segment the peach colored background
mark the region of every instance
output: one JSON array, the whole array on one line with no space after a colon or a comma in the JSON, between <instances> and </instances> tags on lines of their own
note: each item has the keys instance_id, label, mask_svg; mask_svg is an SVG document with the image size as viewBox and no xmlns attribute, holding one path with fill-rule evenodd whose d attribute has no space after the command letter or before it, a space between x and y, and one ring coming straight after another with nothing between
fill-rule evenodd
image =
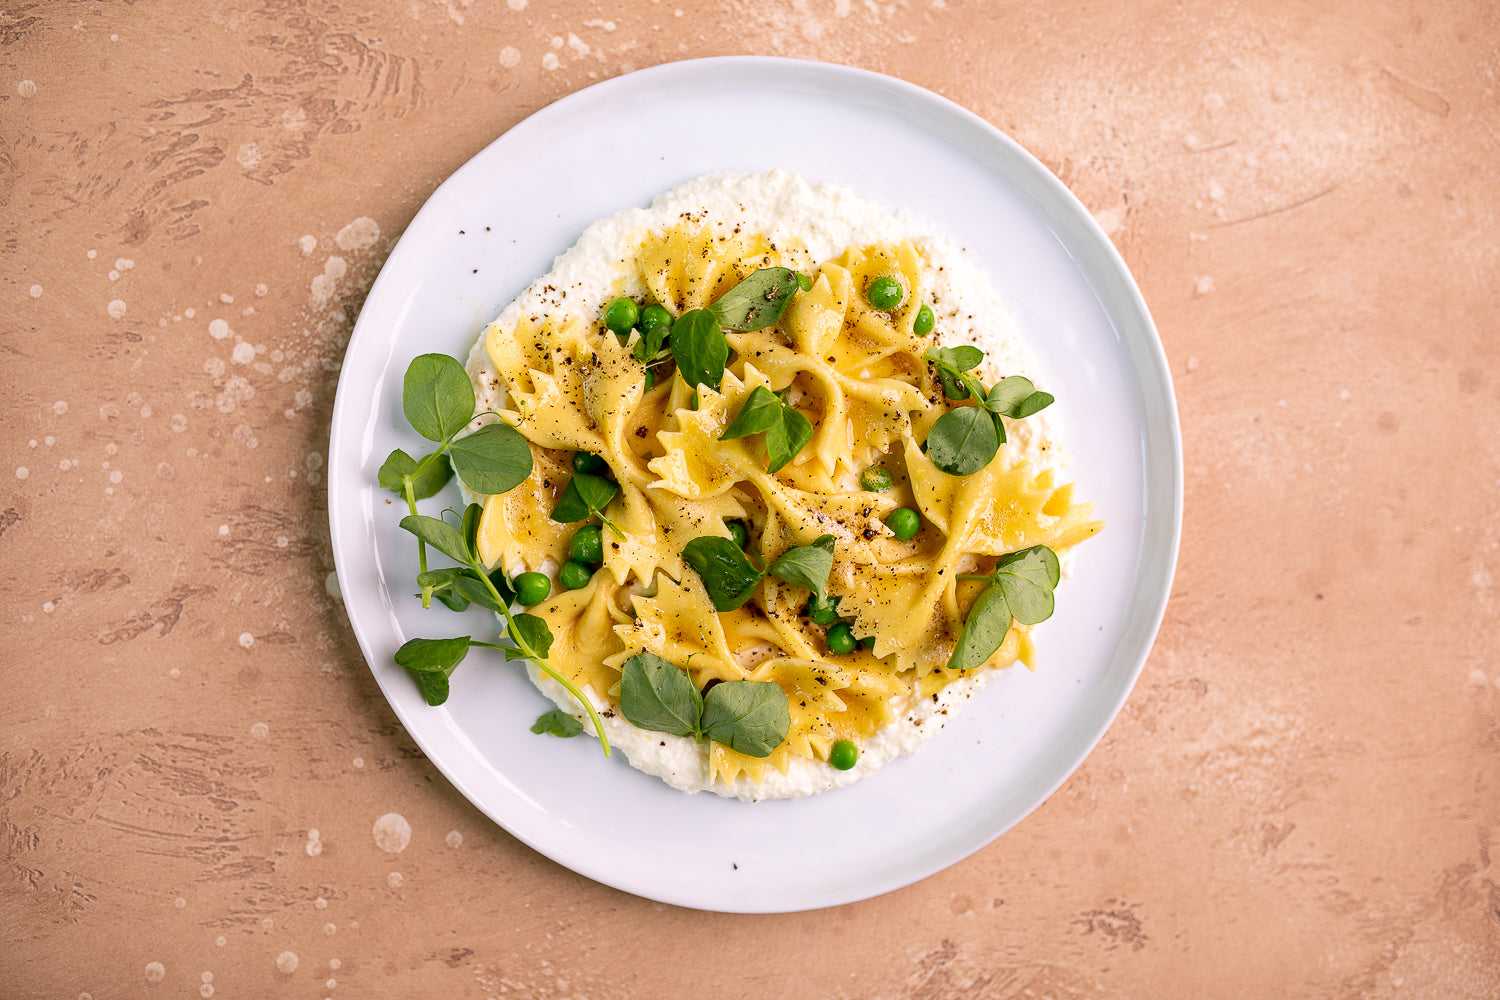
<instances>
[{"instance_id":1,"label":"peach colored background","mask_svg":"<svg viewBox=\"0 0 1500 1000\"><path fill-rule=\"evenodd\" d=\"M1500 834L1500 504L1500 294L1500 16L1490 3L1152 3L769 0L733 3L456 0L62 3L0 8L0 829L0 992L9 997L1094 997L1492 997L1500 993L1500 877L1490 851ZM882 898L821 912L751 918L673 910L587 882L524 848L478 813L420 756L378 694L326 582L331 570L321 472L336 369L364 292L408 219L447 173L525 115L590 82L668 60L732 52L829 59L901 76L963 103L1018 138L1070 184L1120 246L1153 308L1177 382L1185 438L1187 516L1178 582L1157 647L1126 710L1080 772L1021 826L954 868ZM410 845L387 854L371 832L392 811L411 822ZM692 128L664 123L662 142L691 141Z\"/></svg>"}]
</instances>

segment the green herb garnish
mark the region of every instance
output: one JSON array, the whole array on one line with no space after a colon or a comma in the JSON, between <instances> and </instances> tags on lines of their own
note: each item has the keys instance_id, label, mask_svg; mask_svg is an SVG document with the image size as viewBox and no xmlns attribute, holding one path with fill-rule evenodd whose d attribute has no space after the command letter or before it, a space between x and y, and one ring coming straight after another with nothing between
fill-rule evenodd
<instances>
[{"instance_id":1,"label":"green herb garnish","mask_svg":"<svg viewBox=\"0 0 1500 1000\"><path fill-rule=\"evenodd\" d=\"M809 545L789 548L765 570L757 568L732 540L717 536L703 536L692 540L683 548L683 559L702 579L707 593L716 610L722 612L736 609L746 602L767 574L774 575L795 586L803 587L813 592L815 601L822 602L826 595L827 580L833 565L835 537L825 533Z\"/></svg>"},{"instance_id":2,"label":"green herb garnish","mask_svg":"<svg viewBox=\"0 0 1500 1000\"><path fill-rule=\"evenodd\" d=\"M419 558L418 584L424 608L435 598L453 611L463 611L476 604L503 616L508 644L485 642L468 636L410 639L395 652L394 661L412 674L427 704L437 706L449 698L451 674L474 646L500 650L507 659L527 659L563 686L586 709L606 755L611 752L601 718L574 683L546 662L554 638L544 620L531 614L510 612L516 597L500 569L488 574L477 553L477 533L483 507L477 503L468 505L454 520L420 514L415 503L436 494L456 472L465 485L479 493L504 494L527 479L533 469L530 445L520 433L504 422L489 424L466 436L457 437L476 418L474 389L463 367L455 358L431 353L412 360L403 380L403 411L414 430L440 446L418 460L398 448L387 457L378 474L379 485L403 496L409 512L399 524L417 538ZM428 569L427 558L429 546L461 565ZM613 483L581 474L573 478L594 479L615 490Z\"/></svg>"},{"instance_id":3,"label":"green herb garnish","mask_svg":"<svg viewBox=\"0 0 1500 1000\"><path fill-rule=\"evenodd\" d=\"M477 492L491 494L507 492L530 476L533 460L529 444L519 432L504 422L487 425L467 437L454 439L476 416L474 391L466 371L456 359L442 354L426 354L413 359L404 376L402 400L405 418L420 435L440 444L436 450L416 460L402 449L393 450L376 474L380 486L406 498L410 515L417 516L416 502L438 493L456 471L465 485ZM419 534L419 573L427 573L427 539ZM430 607L433 590L421 583L423 608Z\"/></svg>"},{"instance_id":4,"label":"green herb garnish","mask_svg":"<svg viewBox=\"0 0 1500 1000\"><path fill-rule=\"evenodd\" d=\"M732 540L716 536L702 536L687 543L682 552L684 561L702 578L707 592L716 610L722 612L733 610L743 605L754 592L764 575L764 571L754 566L746 555Z\"/></svg>"},{"instance_id":5,"label":"green herb garnish","mask_svg":"<svg viewBox=\"0 0 1500 1000\"><path fill-rule=\"evenodd\" d=\"M1036 390L1032 382L1023 376L1009 376L991 388L986 388L971 371L983 361L984 353L976 347L964 345L954 348L929 348L923 356L936 367L945 397L957 400L973 398L977 406L959 407L942 414L933 424L926 443L927 455L940 470L951 475L969 475L988 465L1007 438L1002 416L1020 420L1035 413L1055 401L1050 394Z\"/></svg>"},{"instance_id":6,"label":"green herb garnish","mask_svg":"<svg viewBox=\"0 0 1500 1000\"><path fill-rule=\"evenodd\" d=\"M561 738L569 738L582 734L583 724L573 716L559 709L554 709L540 715L530 728L531 732L538 735L547 734Z\"/></svg>"},{"instance_id":7,"label":"green herb garnish","mask_svg":"<svg viewBox=\"0 0 1500 1000\"><path fill-rule=\"evenodd\" d=\"M704 309L685 311L674 323L671 330L671 350L681 377L691 388L704 385L716 391L720 388L728 356L728 344L717 320L711 311Z\"/></svg>"},{"instance_id":8,"label":"green herb garnish","mask_svg":"<svg viewBox=\"0 0 1500 1000\"><path fill-rule=\"evenodd\" d=\"M768 471L774 473L782 468L812 440L813 428L807 417L764 386L757 386L747 397L739 412L720 437L720 441L743 438L758 433L763 433L767 451Z\"/></svg>"},{"instance_id":9,"label":"green herb garnish","mask_svg":"<svg viewBox=\"0 0 1500 1000\"><path fill-rule=\"evenodd\" d=\"M810 545L790 548L768 568L768 572L793 585L802 587L812 592L818 602L826 598L827 581L833 567L835 543L834 535L825 534L820 536Z\"/></svg>"},{"instance_id":10,"label":"green herb garnish","mask_svg":"<svg viewBox=\"0 0 1500 1000\"><path fill-rule=\"evenodd\" d=\"M621 712L637 728L682 737L711 740L743 754L759 758L768 757L785 739L790 726L789 705L784 691L772 682L732 681L713 684L706 696L701 694L683 669L649 652L642 652L623 663L620 693Z\"/></svg>"},{"instance_id":11,"label":"green herb garnish","mask_svg":"<svg viewBox=\"0 0 1500 1000\"><path fill-rule=\"evenodd\" d=\"M706 309L689 310L677 318L670 329L670 352L684 381L691 387L706 386L718 392L730 350L723 330L748 332L763 329L779 321L793 297L800 289L795 273L785 268L760 268L737 284ZM645 333L634 350L635 359L645 364L654 361L661 349L661 340L649 345Z\"/></svg>"},{"instance_id":12,"label":"green herb garnish","mask_svg":"<svg viewBox=\"0 0 1500 1000\"><path fill-rule=\"evenodd\" d=\"M785 267L770 267L756 270L723 295L709 308L722 327L740 332L753 332L773 325L780 320L796 292L802 289L796 273Z\"/></svg>"},{"instance_id":13,"label":"green herb garnish","mask_svg":"<svg viewBox=\"0 0 1500 1000\"><path fill-rule=\"evenodd\" d=\"M587 711L607 755L610 748L598 713L573 682L545 662L554 638L544 620L528 613L512 613L509 606L515 597L508 587L503 589L485 571L474 546L481 506L475 502L463 510L458 527L444 519L412 514L402 519L401 527L465 566L458 573L445 575L462 597L500 614L506 622L506 635L514 645L483 642L467 636L450 639L412 639L397 651L396 662L416 675L428 704L441 705L448 696L447 679L471 646L501 650L506 659L527 659L563 686ZM441 683L425 675L442 674Z\"/></svg>"},{"instance_id":14,"label":"green herb garnish","mask_svg":"<svg viewBox=\"0 0 1500 1000\"><path fill-rule=\"evenodd\" d=\"M625 534L602 513L619 491L618 484L610 480L584 473L575 473L554 507L550 515L551 519L559 523L570 523L585 520L595 516L619 538L623 538Z\"/></svg>"},{"instance_id":15,"label":"green herb garnish","mask_svg":"<svg viewBox=\"0 0 1500 1000\"><path fill-rule=\"evenodd\" d=\"M981 580L988 584L972 606L960 637L947 665L949 669L966 670L981 666L999 649L1013 620L1029 625L1040 623L1052 615L1054 608L1054 589L1061 577L1057 555L1047 546L1038 545L1001 557L991 574L962 574L958 579Z\"/></svg>"}]
</instances>

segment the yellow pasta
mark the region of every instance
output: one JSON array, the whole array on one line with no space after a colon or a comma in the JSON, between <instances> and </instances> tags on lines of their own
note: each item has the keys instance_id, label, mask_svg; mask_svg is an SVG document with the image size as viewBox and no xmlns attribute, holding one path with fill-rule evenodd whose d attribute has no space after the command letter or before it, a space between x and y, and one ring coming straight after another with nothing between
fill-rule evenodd
<instances>
[{"instance_id":1,"label":"yellow pasta","mask_svg":"<svg viewBox=\"0 0 1500 1000\"><path fill-rule=\"evenodd\" d=\"M723 232L704 218L684 218L666 231L643 233L633 261L650 296L674 315L709 305L759 267L790 265L813 279L775 326L726 336L733 353L719 390L691 390L678 378L647 388L646 369L602 323L558 316L491 324L483 342L510 420L533 445L535 471L520 488L487 501L478 533L481 558L512 571L553 569L564 562L574 525L559 525L548 516L571 475L568 452L587 451L603 458L620 488L605 514L603 568L584 589L561 592L533 609L554 632L551 666L617 704L622 664L644 650L683 668L700 690L716 681L771 681L787 694L792 720L787 739L767 758L752 758L713 743L706 752L710 777L759 782L768 768L785 771L791 758L825 759L836 740L868 741L915 699L932 696L959 675L946 666L981 585L957 579L963 574L991 571L998 557L1038 544L1062 551L1100 530L1089 507L1017 441L1003 447L989 465L969 476L951 476L936 469L919 445L936 419L958 404L945 399L923 354L936 340L914 332L929 266L911 242L849 247L835 259L815 263L797 246L777 246L760 233ZM742 519L764 564L827 533L836 539L829 589L856 633L874 644L839 657L826 653L826 630L804 614L809 592L768 575L743 608L719 614L681 552L689 540L706 535L729 537L729 520ZM758 436L721 442L720 436L754 389L777 391L812 423L813 439L788 465L771 474ZM985 669L1030 659L1030 632L1017 623ZM898 505L917 509L928 527L910 542L896 538L883 521ZM873 308L861 291L879 277L896 277L906 294L890 312ZM859 474L876 464L892 473L893 488L875 493L859 487Z\"/></svg>"}]
</instances>

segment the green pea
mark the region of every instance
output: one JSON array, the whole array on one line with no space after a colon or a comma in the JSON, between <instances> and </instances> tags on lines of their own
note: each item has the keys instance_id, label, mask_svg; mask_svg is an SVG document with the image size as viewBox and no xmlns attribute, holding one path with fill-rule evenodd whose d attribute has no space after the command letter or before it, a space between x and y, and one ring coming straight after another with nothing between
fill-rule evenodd
<instances>
[{"instance_id":1,"label":"green pea","mask_svg":"<svg viewBox=\"0 0 1500 1000\"><path fill-rule=\"evenodd\" d=\"M601 527L594 525L586 525L574 533L570 542L569 550L573 560L591 566L598 566L603 560Z\"/></svg>"},{"instance_id":2,"label":"green pea","mask_svg":"<svg viewBox=\"0 0 1500 1000\"><path fill-rule=\"evenodd\" d=\"M531 607L541 603L549 597L551 592L551 583L547 576L538 572L526 572L516 578L513 585L518 602L525 607Z\"/></svg>"},{"instance_id":3,"label":"green pea","mask_svg":"<svg viewBox=\"0 0 1500 1000\"><path fill-rule=\"evenodd\" d=\"M742 548L746 545L748 538L746 526L742 520L735 519L725 523L736 546Z\"/></svg>"},{"instance_id":4,"label":"green pea","mask_svg":"<svg viewBox=\"0 0 1500 1000\"><path fill-rule=\"evenodd\" d=\"M935 326L935 317L930 307L924 303L920 308L914 320L913 330L915 334L924 336L932 332Z\"/></svg>"},{"instance_id":5,"label":"green pea","mask_svg":"<svg viewBox=\"0 0 1500 1000\"><path fill-rule=\"evenodd\" d=\"M899 540L909 540L915 537L921 528L921 518L915 510L902 507L892 512L885 520L886 524Z\"/></svg>"},{"instance_id":6,"label":"green pea","mask_svg":"<svg viewBox=\"0 0 1500 1000\"><path fill-rule=\"evenodd\" d=\"M639 324L643 334L654 332L659 328L665 328L669 329L673 322L673 318L670 312L664 307L658 304L652 304L640 311Z\"/></svg>"},{"instance_id":7,"label":"green pea","mask_svg":"<svg viewBox=\"0 0 1500 1000\"><path fill-rule=\"evenodd\" d=\"M796 277L800 290L804 292L810 291L813 285L813 281L811 277L805 274L797 273Z\"/></svg>"},{"instance_id":8,"label":"green pea","mask_svg":"<svg viewBox=\"0 0 1500 1000\"><path fill-rule=\"evenodd\" d=\"M872 306L879 310L889 310L898 306L904 297L904 289L896 278L889 276L882 276L871 281L866 290L866 298Z\"/></svg>"},{"instance_id":9,"label":"green pea","mask_svg":"<svg viewBox=\"0 0 1500 1000\"><path fill-rule=\"evenodd\" d=\"M572 466L576 473L583 473L595 476L608 476L611 470L607 462L600 456L588 452L580 451L574 453L571 460Z\"/></svg>"},{"instance_id":10,"label":"green pea","mask_svg":"<svg viewBox=\"0 0 1500 1000\"><path fill-rule=\"evenodd\" d=\"M604 321L607 328L621 336L627 335L636 325L640 317L640 311L637 303L627 297L620 297L611 302L606 308L604 314Z\"/></svg>"},{"instance_id":11,"label":"green pea","mask_svg":"<svg viewBox=\"0 0 1500 1000\"><path fill-rule=\"evenodd\" d=\"M876 641L874 636L867 636L859 639L859 645L864 649L868 650L873 649Z\"/></svg>"},{"instance_id":12,"label":"green pea","mask_svg":"<svg viewBox=\"0 0 1500 1000\"><path fill-rule=\"evenodd\" d=\"M894 483L888 470L879 466L874 466L865 470L861 475L860 482L863 489L872 492L880 492L890 489Z\"/></svg>"},{"instance_id":13,"label":"green pea","mask_svg":"<svg viewBox=\"0 0 1500 1000\"><path fill-rule=\"evenodd\" d=\"M565 588L571 590L580 589L587 586L593 576L593 570L582 563L570 559L563 564L558 573L559 583Z\"/></svg>"},{"instance_id":14,"label":"green pea","mask_svg":"<svg viewBox=\"0 0 1500 1000\"><path fill-rule=\"evenodd\" d=\"M857 762L859 755L858 747L852 742L848 740L839 740L834 743L829 752L828 763L836 769L846 771L854 767Z\"/></svg>"},{"instance_id":15,"label":"green pea","mask_svg":"<svg viewBox=\"0 0 1500 1000\"><path fill-rule=\"evenodd\" d=\"M820 603L815 599L809 603L807 614L810 620L816 625L832 625L837 622L839 618L837 608L839 597L833 596Z\"/></svg>"},{"instance_id":16,"label":"green pea","mask_svg":"<svg viewBox=\"0 0 1500 1000\"><path fill-rule=\"evenodd\" d=\"M840 623L831 627L828 632L826 641L829 652L838 655L845 655L854 651L857 645L851 626L846 623Z\"/></svg>"}]
</instances>

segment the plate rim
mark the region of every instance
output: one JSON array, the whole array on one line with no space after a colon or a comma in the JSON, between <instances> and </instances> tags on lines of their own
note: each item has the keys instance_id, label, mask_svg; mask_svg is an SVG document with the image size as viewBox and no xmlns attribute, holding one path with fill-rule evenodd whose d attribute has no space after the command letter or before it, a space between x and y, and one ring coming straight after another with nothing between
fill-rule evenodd
<instances>
[{"instance_id":1,"label":"plate rim","mask_svg":"<svg viewBox=\"0 0 1500 1000\"><path fill-rule=\"evenodd\" d=\"M841 96L844 90L883 92L910 103L931 105L948 117L942 129L924 128L951 143L951 132L969 130L999 150L994 159L1006 161L1005 182L1015 184L1010 172L1019 168L1029 183L1019 190L1066 251L1135 364L1130 382L1142 393L1142 441L1151 436L1154 415L1166 453L1153 456L1157 463L1168 458L1166 483L1156 476L1156 465L1149 466L1142 515L1148 526L1166 534L1152 543L1143 533L1137 582L1152 582L1151 599L1143 608L1134 604L1119 642L1133 647L1130 669L1104 707L1100 726L1058 770L1057 777L1017 815L953 855L886 878L866 879L850 891L778 906L737 906L733 900L706 900L659 892L609 870L607 865L561 859L549 846L513 828L456 770L444 765L423 727L410 724L411 706L391 695L373 657L370 641L347 602L343 610L378 687L408 734L448 782L491 821L551 861L602 884L652 900L696 909L750 913L792 912L856 902L909 885L973 856L1034 812L1076 772L1112 726L1144 668L1169 603L1180 549L1183 512L1183 465L1180 423L1171 373L1163 345L1145 300L1118 249L1077 197L1041 161L999 128L951 99L908 81L858 67L781 57L744 55L699 58L658 64L579 89L534 111L473 154L433 190L399 236L367 295L346 348L345 359L379 331L367 310L414 245L419 221L460 186L460 178L498 146L518 142L547 119L614 90L649 85L676 75L753 73L773 79L779 89L813 89L823 96ZM345 578L355 560L348 552L346 534L369 534L340 525L339 512L362 509L358 491L336 475L354 442L338 428L360 423L349 415L359 405L349 366L342 365L329 426L328 516L335 569L342 593L353 593ZM1127 304L1131 322L1123 322L1113 303ZM1122 326L1137 329L1139 337L1122 337ZM1080 259L1093 261L1094 269L1085 268ZM977 156L969 142L960 147Z\"/></svg>"}]
</instances>

